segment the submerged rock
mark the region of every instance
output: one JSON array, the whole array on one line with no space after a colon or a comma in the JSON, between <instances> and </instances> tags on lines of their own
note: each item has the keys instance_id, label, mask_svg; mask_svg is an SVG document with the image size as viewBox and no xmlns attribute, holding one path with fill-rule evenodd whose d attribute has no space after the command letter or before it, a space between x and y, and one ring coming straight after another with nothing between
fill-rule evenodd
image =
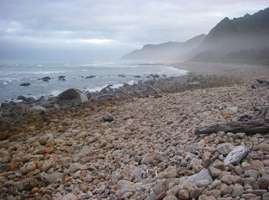
<instances>
[{"instance_id":1,"label":"submerged rock","mask_svg":"<svg viewBox=\"0 0 269 200\"><path fill-rule=\"evenodd\" d=\"M86 76L85 79L91 79L97 77L94 75L89 75L91 76Z\"/></svg>"},{"instance_id":2,"label":"submerged rock","mask_svg":"<svg viewBox=\"0 0 269 200\"><path fill-rule=\"evenodd\" d=\"M60 94L59 94L57 98L58 102L61 106L68 106L79 105L87 101L88 101L88 97L79 90L77 89L70 89L66 90Z\"/></svg>"},{"instance_id":3,"label":"submerged rock","mask_svg":"<svg viewBox=\"0 0 269 200\"><path fill-rule=\"evenodd\" d=\"M47 76L45 77L43 77L38 80L41 80L45 82L49 82L47 81L51 80L51 77Z\"/></svg>"},{"instance_id":4,"label":"submerged rock","mask_svg":"<svg viewBox=\"0 0 269 200\"><path fill-rule=\"evenodd\" d=\"M22 86L27 87L31 85L31 84L27 82L25 83L21 83L20 86Z\"/></svg>"},{"instance_id":5,"label":"submerged rock","mask_svg":"<svg viewBox=\"0 0 269 200\"><path fill-rule=\"evenodd\" d=\"M60 76L58 76L58 80L61 81L65 81L66 79L65 80L66 77L62 75Z\"/></svg>"}]
</instances>

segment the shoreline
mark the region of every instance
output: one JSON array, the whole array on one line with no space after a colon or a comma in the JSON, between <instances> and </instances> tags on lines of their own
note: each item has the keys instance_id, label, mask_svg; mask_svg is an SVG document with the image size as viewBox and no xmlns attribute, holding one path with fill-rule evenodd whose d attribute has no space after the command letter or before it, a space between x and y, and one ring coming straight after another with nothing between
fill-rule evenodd
<instances>
[{"instance_id":1,"label":"shoreline","mask_svg":"<svg viewBox=\"0 0 269 200\"><path fill-rule=\"evenodd\" d=\"M51 113L55 113L67 110L78 109L84 105L89 105L104 104L108 102L114 103L118 101L122 102L132 100L138 98L145 98L151 96L157 98L165 94L181 92L188 90L200 89L205 88L227 86L241 83L241 81L223 76L210 75L206 76L193 74L189 73L188 75L176 77L164 78L156 77L150 80L143 81L139 81L133 85L123 84L123 86L118 88L114 88L110 85L97 92L80 93L82 95L86 95L88 99L86 102L81 102L75 103L76 105L70 105L64 101L61 106L58 101L59 96L55 96L47 98L41 98L37 100L30 98L21 97L22 101L20 102L10 102L1 104L0 113L1 111L0 124L0 131L4 132L0 138L7 138L25 129L35 126L40 127L47 123L48 120Z\"/></svg>"}]
</instances>

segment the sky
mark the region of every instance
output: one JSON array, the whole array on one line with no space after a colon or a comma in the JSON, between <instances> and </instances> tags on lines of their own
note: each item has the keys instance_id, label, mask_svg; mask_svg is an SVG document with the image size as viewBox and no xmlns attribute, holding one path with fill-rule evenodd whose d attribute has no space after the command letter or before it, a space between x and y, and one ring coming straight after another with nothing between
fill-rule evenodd
<instances>
[{"instance_id":1,"label":"sky","mask_svg":"<svg viewBox=\"0 0 269 200\"><path fill-rule=\"evenodd\" d=\"M223 0L219 1L213 0L130 0L0 0L0 61L4 62L8 61L21 62L25 61L46 62L78 62L105 61L117 58L135 49L140 48L145 44L152 43L160 43L170 41L184 41L198 34L207 33L221 20L225 17L233 18L242 16L247 13L252 14L269 6L269 0Z\"/></svg>"}]
</instances>

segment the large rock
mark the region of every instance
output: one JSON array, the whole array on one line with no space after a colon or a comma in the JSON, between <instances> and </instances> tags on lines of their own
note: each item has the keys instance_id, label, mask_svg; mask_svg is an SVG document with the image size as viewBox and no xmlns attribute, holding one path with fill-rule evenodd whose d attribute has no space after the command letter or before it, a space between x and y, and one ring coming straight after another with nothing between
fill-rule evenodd
<instances>
[{"instance_id":1,"label":"large rock","mask_svg":"<svg viewBox=\"0 0 269 200\"><path fill-rule=\"evenodd\" d=\"M204 169L202 170L198 173L191 176L187 178L187 182L188 181L195 185L200 186L206 186L212 183L213 181L213 180L208 170L206 169Z\"/></svg>"},{"instance_id":2,"label":"large rock","mask_svg":"<svg viewBox=\"0 0 269 200\"><path fill-rule=\"evenodd\" d=\"M88 101L88 97L79 90L77 89L71 89L73 88L66 90L60 94L58 96L58 103L63 106L70 106L79 105L87 101Z\"/></svg>"},{"instance_id":3,"label":"large rock","mask_svg":"<svg viewBox=\"0 0 269 200\"><path fill-rule=\"evenodd\" d=\"M236 164L240 163L241 160L246 157L249 151L249 150L246 146L242 145L240 146L238 146L233 149L227 156L224 161L224 164L227 165L232 164Z\"/></svg>"}]
</instances>

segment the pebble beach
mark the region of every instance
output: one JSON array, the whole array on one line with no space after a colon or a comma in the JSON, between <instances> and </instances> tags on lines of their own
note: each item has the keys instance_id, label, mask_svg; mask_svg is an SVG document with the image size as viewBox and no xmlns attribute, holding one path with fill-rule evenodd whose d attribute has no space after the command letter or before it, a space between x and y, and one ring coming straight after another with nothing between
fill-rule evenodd
<instances>
[{"instance_id":1,"label":"pebble beach","mask_svg":"<svg viewBox=\"0 0 269 200\"><path fill-rule=\"evenodd\" d=\"M46 124L30 124L18 130L11 136L0 141L0 199L36 199L47 200L51 199L62 200L98 199L117 200L129 199L140 200L186 200L190 199L207 200L230 200L234 199L255 200L269 200L269 142L268 135L257 133L253 135L248 135L244 132L232 133L218 132L207 135L195 135L195 129L213 124L235 121L243 115L252 115L256 112L255 107L260 107L268 105L269 97L269 87L254 87L256 76L250 76L239 82L235 81L231 84L224 83L205 87L194 87L176 92L167 92L159 91L160 95L134 96L120 100L106 100L99 103L88 102L80 106L48 112L43 120ZM268 80L266 73L261 73L262 77Z\"/></svg>"}]
</instances>

